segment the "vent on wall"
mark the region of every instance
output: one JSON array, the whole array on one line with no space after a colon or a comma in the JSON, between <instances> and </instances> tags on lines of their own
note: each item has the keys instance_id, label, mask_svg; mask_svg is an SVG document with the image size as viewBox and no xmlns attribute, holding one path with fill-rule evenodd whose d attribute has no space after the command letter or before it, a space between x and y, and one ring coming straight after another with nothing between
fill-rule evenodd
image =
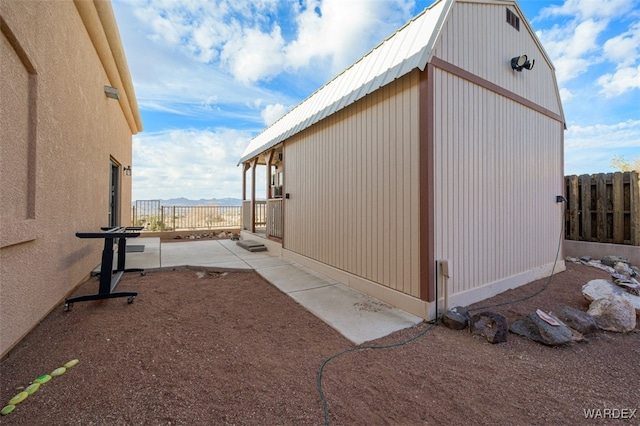
<instances>
[{"instance_id":1,"label":"vent on wall","mask_svg":"<svg viewBox=\"0 0 640 426\"><path fill-rule=\"evenodd\" d=\"M520 24L520 20L518 16L508 8L506 10L506 21L517 30L519 31Z\"/></svg>"}]
</instances>

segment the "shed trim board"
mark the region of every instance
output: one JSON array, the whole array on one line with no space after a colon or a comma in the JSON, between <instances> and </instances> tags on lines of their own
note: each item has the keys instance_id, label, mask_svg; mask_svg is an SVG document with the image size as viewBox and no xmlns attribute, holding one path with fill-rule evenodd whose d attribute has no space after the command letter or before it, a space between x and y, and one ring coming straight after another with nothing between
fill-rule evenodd
<instances>
[{"instance_id":1,"label":"shed trim board","mask_svg":"<svg viewBox=\"0 0 640 426\"><path fill-rule=\"evenodd\" d=\"M420 299L431 302L435 300L435 276L433 272L435 267L434 220L434 184L433 180L434 168L433 162L434 158L434 91L433 66L430 62L420 76L420 144L419 148L420 156L420 210L420 225Z\"/></svg>"},{"instance_id":2,"label":"shed trim board","mask_svg":"<svg viewBox=\"0 0 640 426\"><path fill-rule=\"evenodd\" d=\"M515 102L523 105L559 122L565 124L564 118L560 115L541 106L521 96L478 76L452 64L435 56L431 59L430 64L449 73L466 80L481 87L505 97Z\"/></svg>"}]
</instances>

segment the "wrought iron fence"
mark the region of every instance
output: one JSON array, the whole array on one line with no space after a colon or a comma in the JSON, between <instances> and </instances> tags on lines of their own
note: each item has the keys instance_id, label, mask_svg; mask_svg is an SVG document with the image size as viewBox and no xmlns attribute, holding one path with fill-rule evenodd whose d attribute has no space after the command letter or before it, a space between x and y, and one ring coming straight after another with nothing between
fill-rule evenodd
<instances>
[{"instance_id":1,"label":"wrought iron fence","mask_svg":"<svg viewBox=\"0 0 640 426\"><path fill-rule=\"evenodd\" d=\"M242 218L242 206L216 206L212 205L198 206L161 206L159 200L138 200L132 208L132 225L137 226L143 226L145 231L168 231L191 230L207 230L219 228L233 228L241 226Z\"/></svg>"}]
</instances>

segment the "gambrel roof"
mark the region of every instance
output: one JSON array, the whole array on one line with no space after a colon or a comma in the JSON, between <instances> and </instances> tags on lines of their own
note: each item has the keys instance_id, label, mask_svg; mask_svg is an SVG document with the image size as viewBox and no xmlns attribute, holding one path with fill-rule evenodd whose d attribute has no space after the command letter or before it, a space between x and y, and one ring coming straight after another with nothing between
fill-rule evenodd
<instances>
[{"instance_id":1,"label":"gambrel roof","mask_svg":"<svg viewBox=\"0 0 640 426\"><path fill-rule=\"evenodd\" d=\"M451 6L452 0L440 0L417 16L355 63L322 87L253 139L246 149L240 161L241 163L303 130L341 109L353 103L416 68L423 70L427 63L438 32L442 25L446 11Z\"/></svg>"}]
</instances>

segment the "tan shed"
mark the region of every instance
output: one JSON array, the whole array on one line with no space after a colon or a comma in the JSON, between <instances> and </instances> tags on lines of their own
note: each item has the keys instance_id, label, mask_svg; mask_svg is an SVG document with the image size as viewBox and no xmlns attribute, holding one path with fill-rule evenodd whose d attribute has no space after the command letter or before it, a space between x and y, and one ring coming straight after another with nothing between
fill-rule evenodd
<instances>
[{"instance_id":1,"label":"tan shed","mask_svg":"<svg viewBox=\"0 0 640 426\"><path fill-rule=\"evenodd\" d=\"M262 238L271 250L423 318L434 318L436 295L447 293L449 306L468 304L565 269L559 249L562 233L564 204L556 199L563 194L563 147L564 117L552 64L515 0L439 0L252 140L241 159L244 178L251 169L252 183L243 187L244 213L243 238ZM267 201L256 201L255 178L257 165L266 165Z\"/></svg>"},{"instance_id":2,"label":"tan shed","mask_svg":"<svg viewBox=\"0 0 640 426\"><path fill-rule=\"evenodd\" d=\"M101 226L130 224L131 178L125 171L132 163L132 135L142 130L137 103L111 4L106 1L39 1L1 0L0 6L0 158L0 358L5 354L44 317L62 301L100 263L103 241L75 238L75 232L99 231Z\"/></svg>"}]
</instances>

